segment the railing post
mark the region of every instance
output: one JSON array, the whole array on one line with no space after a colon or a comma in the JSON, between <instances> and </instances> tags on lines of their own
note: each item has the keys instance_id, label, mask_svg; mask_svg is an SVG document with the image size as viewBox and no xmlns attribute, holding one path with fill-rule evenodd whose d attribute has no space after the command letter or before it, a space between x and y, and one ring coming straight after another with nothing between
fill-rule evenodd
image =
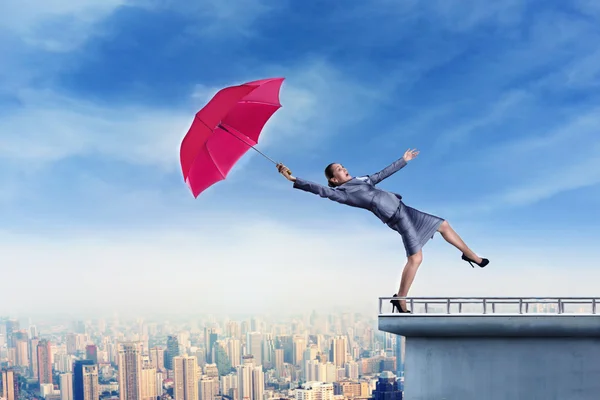
<instances>
[{"instance_id":1,"label":"railing post","mask_svg":"<svg viewBox=\"0 0 600 400\"><path fill-rule=\"evenodd\" d=\"M487 314L486 300L487 299L483 298L483 314Z\"/></svg>"},{"instance_id":2,"label":"railing post","mask_svg":"<svg viewBox=\"0 0 600 400\"><path fill-rule=\"evenodd\" d=\"M414 309L414 299L411 298L410 301L410 308L412 312Z\"/></svg>"},{"instance_id":3,"label":"railing post","mask_svg":"<svg viewBox=\"0 0 600 400\"><path fill-rule=\"evenodd\" d=\"M563 312L563 306L562 301L559 297L558 302L558 314L562 314Z\"/></svg>"},{"instance_id":4,"label":"railing post","mask_svg":"<svg viewBox=\"0 0 600 400\"><path fill-rule=\"evenodd\" d=\"M596 300L594 297L592 300L592 313L595 314L596 314Z\"/></svg>"},{"instance_id":5,"label":"railing post","mask_svg":"<svg viewBox=\"0 0 600 400\"><path fill-rule=\"evenodd\" d=\"M521 298L519 298L519 314L522 314L523 313L522 309L523 303L523 299Z\"/></svg>"},{"instance_id":6,"label":"railing post","mask_svg":"<svg viewBox=\"0 0 600 400\"><path fill-rule=\"evenodd\" d=\"M450 314L451 302L449 297L447 300L447 314Z\"/></svg>"}]
</instances>

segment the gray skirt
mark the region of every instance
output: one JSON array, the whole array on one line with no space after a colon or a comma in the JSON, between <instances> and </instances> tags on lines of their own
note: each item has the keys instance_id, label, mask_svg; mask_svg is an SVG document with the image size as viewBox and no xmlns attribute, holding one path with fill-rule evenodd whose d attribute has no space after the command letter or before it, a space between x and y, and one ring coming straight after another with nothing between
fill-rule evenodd
<instances>
[{"instance_id":1,"label":"gray skirt","mask_svg":"<svg viewBox=\"0 0 600 400\"><path fill-rule=\"evenodd\" d=\"M400 202L400 206L394 215L387 224L391 228L399 233L402 238L407 257L417 253L434 235L444 219L437 216L426 213L405 205L404 203Z\"/></svg>"}]
</instances>

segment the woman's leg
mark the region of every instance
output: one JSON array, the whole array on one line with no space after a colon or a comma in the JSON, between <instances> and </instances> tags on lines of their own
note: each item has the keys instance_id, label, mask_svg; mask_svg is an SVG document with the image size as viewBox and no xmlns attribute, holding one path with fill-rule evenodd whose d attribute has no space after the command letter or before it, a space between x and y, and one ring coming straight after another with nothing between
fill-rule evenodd
<instances>
[{"instance_id":1,"label":"woman's leg","mask_svg":"<svg viewBox=\"0 0 600 400\"><path fill-rule=\"evenodd\" d=\"M418 252L408 257L407 262L403 270L399 289L398 294L399 297L403 297L407 296L410 288L414 280L417 270L421 264L423 259L422 250L419 250ZM402 310L407 310L406 301L404 300L399 300Z\"/></svg>"},{"instance_id":2,"label":"woman's leg","mask_svg":"<svg viewBox=\"0 0 600 400\"><path fill-rule=\"evenodd\" d=\"M463 252L466 256L478 263L482 263L482 259L478 256L468 247L457 233L452 228L447 221L443 221L443 222L438 229L438 231L447 242L453 245L458 249Z\"/></svg>"}]
</instances>

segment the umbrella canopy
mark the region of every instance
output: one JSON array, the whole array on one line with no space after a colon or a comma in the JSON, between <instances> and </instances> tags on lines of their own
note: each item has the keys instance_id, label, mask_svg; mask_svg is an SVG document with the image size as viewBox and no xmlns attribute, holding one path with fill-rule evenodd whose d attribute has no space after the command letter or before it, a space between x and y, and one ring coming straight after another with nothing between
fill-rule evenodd
<instances>
[{"instance_id":1,"label":"umbrella canopy","mask_svg":"<svg viewBox=\"0 0 600 400\"><path fill-rule=\"evenodd\" d=\"M189 130L183 139L180 150L181 167L185 181L195 197L215 183L225 179L233 166L248 150L257 144L263 128L269 119L281 106L279 95L284 78L271 78L246 83L222 89L196 115Z\"/></svg>"}]
</instances>

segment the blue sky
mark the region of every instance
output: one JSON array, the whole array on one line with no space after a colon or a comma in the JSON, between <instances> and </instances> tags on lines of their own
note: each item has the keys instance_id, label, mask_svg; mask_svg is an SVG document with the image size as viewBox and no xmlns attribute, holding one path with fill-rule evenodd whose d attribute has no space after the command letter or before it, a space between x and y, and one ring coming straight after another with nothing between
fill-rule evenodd
<instances>
[{"instance_id":1,"label":"blue sky","mask_svg":"<svg viewBox=\"0 0 600 400\"><path fill-rule=\"evenodd\" d=\"M266 159L249 152L226 179L193 200L179 171L178 147L194 115L219 88L276 75L286 77L281 98L283 106L265 128L259 148L289 166L296 175L324 183L322 169L331 161L340 161L355 175L375 172L401 156L408 147L420 149L419 157L380 186L402 193L406 204L447 218L476 252L493 260L488 270L472 270L439 235L425 247L425 259L411 295L593 295L599 251L595 245L600 218L600 90L600 7L595 1L390 1L301 2L257 0L208 0L192 5L182 1L88 0L75 5L65 0L52 0L33 6L27 1L7 0L0 18L0 133L0 204L2 277L17 283L0 292L0 312L24 312L46 308L35 299L45 292L53 294L53 309L71 306L73 297L82 299L74 308L82 312L119 309L126 302L133 311L279 311L282 296L290 300L287 310L346 307L374 312L377 296L392 295L405 260L401 239L366 212L345 207L293 189ZM229 296L235 293L247 298L243 305Z\"/></svg>"}]
</instances>

